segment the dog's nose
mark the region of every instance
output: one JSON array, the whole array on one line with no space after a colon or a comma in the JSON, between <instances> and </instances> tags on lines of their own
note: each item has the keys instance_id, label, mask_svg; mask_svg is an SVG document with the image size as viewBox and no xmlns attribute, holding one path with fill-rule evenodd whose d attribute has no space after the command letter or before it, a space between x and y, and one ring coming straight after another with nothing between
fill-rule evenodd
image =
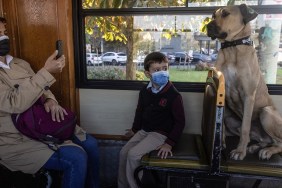
<instances>
[{"instance_id":1,"label":"dog's nose","mask_svg":"<svg viewBox=\"0 0 282 188\"><path fill-rule=\"evenodd\" d=\"M214 21L212 21L208 24L207 25L207 36L211 37L212 41L213 40L217 37L215 36L217 32L217 27Z\"/></svg>"}]
</instances>

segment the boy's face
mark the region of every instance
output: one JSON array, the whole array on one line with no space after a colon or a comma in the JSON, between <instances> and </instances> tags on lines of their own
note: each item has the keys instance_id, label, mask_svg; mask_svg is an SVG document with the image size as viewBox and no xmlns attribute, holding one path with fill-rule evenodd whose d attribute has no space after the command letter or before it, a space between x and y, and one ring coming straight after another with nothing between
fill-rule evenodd
<instances>
[{"instance_id":1,"label":"boy's face","mask_svg":"<svg viewBox=\"0 0 282 188\"><path fill-rule=\"evenodd\" d=\"M149 71L145 71L145 73L146 77L151 79L152 78L152 74L155 72L162 71L167 71L169 66L168 67L168 63L167 62L163 62L161 63L152 63L149 68Z\"/></svg>"}]
</instances>

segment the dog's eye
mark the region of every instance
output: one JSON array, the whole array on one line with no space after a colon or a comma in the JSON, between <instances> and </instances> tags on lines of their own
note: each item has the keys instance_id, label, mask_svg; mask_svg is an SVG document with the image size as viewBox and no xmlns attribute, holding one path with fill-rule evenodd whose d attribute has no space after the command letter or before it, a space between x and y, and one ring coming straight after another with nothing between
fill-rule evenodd
<instances>
[{"instance_id":1,"label":"dog's eye","mask_svg":"<svg viewBox=\"0 0 282 188\"><path fill-rule=\"evenodd\" d=\"M228 16L230 13L225 10L222 10L222 14L221 15L223 18Z\"/></svg>"}]
</instances>

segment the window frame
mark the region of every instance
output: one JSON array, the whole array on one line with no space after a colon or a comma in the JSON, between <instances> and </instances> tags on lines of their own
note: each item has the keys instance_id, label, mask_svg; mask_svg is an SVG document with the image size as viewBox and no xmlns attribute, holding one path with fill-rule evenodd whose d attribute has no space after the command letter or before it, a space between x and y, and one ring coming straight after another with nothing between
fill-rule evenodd
<instances>
[{"instance_id":1,"label":"window frame","mask_svg":"<svg viewBox=\"0 0 282 188\"><path fill-rule=\"evenodd\" d=\"M91 80L87 79L87 66L83 63L79 63L86 61L86 52L83 46L85 43L85 25L84 18L87 16L124 16L151 15L160 15L160 12L164 12L168 15L212 15L213 11L223 6L197 7L184 7L162 8L126 8L116 9L112 8L108 9L83 9L81 5L82 5L82 0L73 0L73 29L74 47L75 69L75 79L77 88L94 89L124 90L139 90L149 82L143 81L117 80ZM204 87L205 83L199 82L173 82L176 88L181 92L204 92ZM260 14L282 14L282 5L260 5L256 6L249 6ZM282 84L267 84L270 94L275 95L282 95Z\"/></svg>"}]
</instances>

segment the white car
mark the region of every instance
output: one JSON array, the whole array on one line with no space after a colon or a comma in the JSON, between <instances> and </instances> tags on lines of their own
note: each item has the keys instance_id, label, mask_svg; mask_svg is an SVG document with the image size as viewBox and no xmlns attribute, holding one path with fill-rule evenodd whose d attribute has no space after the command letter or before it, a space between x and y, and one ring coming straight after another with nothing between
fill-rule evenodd
<instances>
[{"instance_id":1,"label":"white car","mask_svg":"<svg viewBox=\"0 0 282 188\"><path fill-rule=\"evenodd\" d=\"M100 55L99 55L95 53L87 53L86 56L86 62L88 66L101 65L103 63Z\"/></svg>"},{"instance_id":2,"label":"white car","mask_svg":"<svg viewBox=\"0 0 282 188\"><path fill-rule=\"evenodd\" d=\"M143 65L144 64L144 60L146 56L143 55L137 56L137 58L132 61L134 62L138 65Z\"/></svg>"},{"instance_id":3,"label":"white car","mask_svg":"<svg viewBox=\"0 0 282 188\"><path fill-rule=\"evenodd\" d=\"M277 62L280 67L282 66L282 50L280 51L279 51L277 55L278 55L278 61Z\"/></svg>"},{"instance_id":4,"label":"white car","mask_svg":"<svg viewBox=\"0 0 282 188\"><path fill-rule=\"evenodd\" d=\"M126 64L127 60L127 55L125 53L121 52L115 53L117 52L108 52L104 53L101 57L101 58L103 62L103 63L113 65L122 65Z\"/></svg>"}]
</instances>

